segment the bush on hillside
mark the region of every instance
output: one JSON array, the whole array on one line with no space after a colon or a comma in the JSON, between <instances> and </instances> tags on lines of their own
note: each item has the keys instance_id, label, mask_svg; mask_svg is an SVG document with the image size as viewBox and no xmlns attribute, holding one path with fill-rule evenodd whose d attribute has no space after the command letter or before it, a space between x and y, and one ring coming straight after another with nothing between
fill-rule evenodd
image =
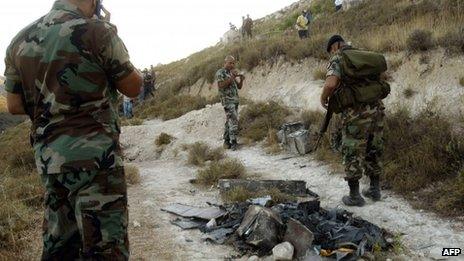
<instances>
[{"instance_id":1,"label":"bush on hillside","mask_svg":"<svg viewBox=\"0 0 464 261\"><path fill-rule=\"evenodd\" d=\"M171 143L174 138L170 135L166 133L163 132L157 137L155 141L155 145L159 146L163 146L168 145Z\"/></svg>"},{"instance_id":2,"label":"bush on hillside","mask_svg":"<svg viewBox=\"0 0 464 261\"><path fill-rule=\"evenodd\" d=\"M384 134L385 142L384 161L384 173L383 182L385 186L400 194L409 197L417 196L420 200L412 201L415 205L424 209L432 210L446 216L454 216L463 215L462 203L464 196L463 185L464 144L458 134L454 133L451 125L445 118L426 110L413 118L408 111L404 109L387 116ZM317 151L316 159L327 161L340 169L341 158L339 154L331 151L329 139L326 135L321 148Z\"/></svg>"},{"instance_id":3,"label":"bush on hillside","mask_svg":"<svg viewBox=\"0 0 464 261\"><path fill-rule=\"evenodd\" d=\"M432 36L432 32L425 30L414 30L410 35L407 40L407 46L408 50L413 52L418 51L426 51L432 48L434 44Z\"/></svg>"},{"instance_id":4,"label":"bush on hillside","mask_svg":"<svg viewBox=\"0 0 464 261\"><path fill-rule=\"evenodd\" d=\"M207 161L211 161L216 162L225 158L225 153L223 149L221 148L212 149L206 144L202 142L197 142L195 143L184 147L187 149L188 153L188 163L197 166L204 166Z\"/></svg>"},{"instance_id":5,"label":"bush on hillside","mask_svg":"<svg viewBox=\"0 0 464 261\"><path fill-rule=\"evenodd\" d=\"M289 110L285 107L275 102L260 102L256 103L250 103L241 111L240 116L239 124L240 128L240 136L255 141L260 141L264 140L272 129L277 129L285 122L285 118L290 114Z\"/></svg>"},{"instance_id":6,"label":"bush on hillside","mask_svg":"<svg viewBox=\"0 0 464 261\"><path fill-rule=\"evenodd\" d=\"M237 179L242 178L246 174L246 170L244 165L240 161L236 160L229 159L224 161L218 162L213 162L206 168L198 171L197 176L197 180L199 184L206 185L215 185L221 179Z\"/></svg>"}]
</instances>

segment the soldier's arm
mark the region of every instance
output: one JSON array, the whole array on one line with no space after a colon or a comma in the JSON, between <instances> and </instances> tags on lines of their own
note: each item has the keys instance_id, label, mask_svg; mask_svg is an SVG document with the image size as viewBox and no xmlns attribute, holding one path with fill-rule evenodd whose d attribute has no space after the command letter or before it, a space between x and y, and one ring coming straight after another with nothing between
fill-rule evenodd
<instances>
[{"instance_id":1,"label":"soldier's arm","mask_svg":"<svg viewBox=\"0 0 464 261\"><path fill-rule=\"evenodd\" d=\"M25 115L26 113L23 103L23 99L21 94L19 94L7 93L7 109L10 114L15 115Z\"/></svg>"},{"instance_id":2,"label":"soldier's arm","mask_svg":"<svg viewBox=\"0 0 464 261\"><path fill-rule=\"evenodd\" d=\"M5 74L6 79L5 84L5 89L7 92L7 109L10 114L15 115L25 115L26 113L23 95L23 88L20 77L18 71L14 65L13 60L11 56L12 54L10 50L7 51L7 56L5 60L5 67L6 65Z\"/></svg>"},{"instance_id":3,"label":"soldier's arm","mask_svg":"<svg viewBox=\"0 0 464 261\"><path fill-rule=\"evenodd\" d=\"M328 77L327 78L324 85L323 90L321 97L321 105L325 108L327 109L329 100L329 98L340 84L340 78L339 78L336 76L333 75Z\"/></svg>"},{"instance_id":4,"label":"soldier's arm","mask_svg":"<svg viewBox=\"0 0 464 261\"><path fill-rule=\"evenodd\" d=\"M118 36L115 28L109 28L107 24L103 29L102 37L97 40L97 43L101 49L100 54L102 66L112 82L113 82L117 90L128 97L132 98L136 97L140 94L143 81L142 75L132 64L127 50L122 40Z\"/></svg>"},{"instance_id":5,"label":"soldier's arm","mask_svg":"<svg viewBox=\"0 0 464 261\"><path fill-rule=\"evenodd\" d=\"M138 88L134 88L134 86L141 86L142 84L142 78L140 74L137 70L135 70L127 76L116 82L116 86L117 90L128 97L133 98L137 97L140 93L140 87Z\"/></svg>"},{"instance_id":6,"label":"soldier's arm","mask_svg":"<svg viewBox=\"0 0 464 261\"><path fill-rule=\"evenodd\" d=\"M326 109L327 109L330 96L332 95L341 82L341 75L340 62L338 57L334 56L329 63L327 70L326 79L320 99L321 105Z\"/></svg>"},{"instance_id":7,"label":"soldier's arm","mask_svg":"<svg viewBox=\"0 0 464 261\"><path fill-rule=\"evenodd\" d=\"M232 84L235 79L233 74L230 78L226 78L226 76L219 73L217 73L216 78L217 83L219 88L221 89L226 88Z\"/></svg>"},{"instance_id":8,"label":"soldier's arm","mask_svg":"<svg viewBox=\"0 0 464 261\"><path fill-rule=\"evenodd\" d=\"M237 85L238 89L242 89L245 78L245 76L241 75L240 76L240 82L237 83Z\"/></svg>"}]
</instances>

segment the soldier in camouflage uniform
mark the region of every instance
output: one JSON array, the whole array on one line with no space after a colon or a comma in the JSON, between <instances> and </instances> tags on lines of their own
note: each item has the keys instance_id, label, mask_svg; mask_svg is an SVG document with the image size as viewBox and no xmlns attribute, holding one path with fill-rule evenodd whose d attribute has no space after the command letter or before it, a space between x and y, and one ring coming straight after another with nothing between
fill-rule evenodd
<instances>
[{"instance_id":1,"label":"soldier in camouflage uniform","mask_svg":"<svg viewBox=\"0 0 464 261\"><path fill-rule=\"evenodd\" d=\"M226 56L224 67L218 70L216 74L216 79L222 104L226 113L226 120L223 138L225 147L229 149L236 150L238 146L237 144L238 132L239 129L238 124L238 111L239 101L238 90L242 88L245 77L243 75L239 75L235 68L235 58L231 56Z\"/></svg>"},{"instance_id":2,"label":"soldier in camouflage uniform","mask_svg":"<svg viewBox=\"0 0 464 261\"><path fill-rule=\"evenodd\" d=\"M350 195L343 197L344 204L351 206L363 206L365 202L359 191L359 182L364 172L370 179L370 185L369 189L363 191L363 195L377 201L381 198L379 181L382 170L382 165L380 159L383 152L383 136L385 109L382 101L378 101L372 104L358 104L343 111L341 115L343 127L342 128L342 151L346 175L345 179L347 180L350 188ZM321 103L324 108L328 107L329 98L338 87L342 88L344 83L351 81L355 81L343 74L340 65L342 58L340 51L348 47L341 36L335 35L330 39L326 50L333 55L328 66L327 77L323 92L321 96Z\"/></svg>"},{"instance_id":3,"label":"soldier in camouflage uniform","mask_svg":"<svg viewBox=\"0 0 464 261\"><path fill-rule=\"evenodd\" d=\"M130 62L128 53L122 41L118 36L115 26L97 18L99 2L95 0L57 0L50 12L27 27L16 36L7 50L5 71L8 108L11 114L27 114L31 120L31 141L34 151L37 168L46 189L43 231L43 249L42 260L129 260L129 245L127 233L128 217L126 184L119 138L120 128L116 102L118 91L129 97L135 97L139 94L142 81L140 74Z\"/></svg>"}]
</instances>

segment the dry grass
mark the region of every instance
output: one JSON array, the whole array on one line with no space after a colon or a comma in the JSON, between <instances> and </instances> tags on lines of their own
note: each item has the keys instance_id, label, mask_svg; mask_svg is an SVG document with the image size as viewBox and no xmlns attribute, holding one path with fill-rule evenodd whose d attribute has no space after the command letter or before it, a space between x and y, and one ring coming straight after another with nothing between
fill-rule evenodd
<instances>
[{"instance_id":1,"label":"dry grass","mask_svg":"<svg viewBox=\"0 0 464 261\"><path fill-rule=\"evenodd\" d=\"M197 180L199 184L206 185L215 185L221 179L237 179L241 178L245 176L246 172L245 166L239 161L234 159L229 159L217 162L213 162L206 168L198 171L197 176Z\"/></svg>"},{"instance_id":2,"label":"dry grass","mask_svg":"<svg viewBox=\"0 0 464 261\"><path fill-rule=\"evenodd\" d=\"M247 138L254 141L261 141L265 139L268 135L270 130L277 129L285 122L285 118L290 115L290 111L285 107L275 102L270 102L266 103L261 102L257 103L250 103L241 111L240 116L240 120L239 124L240 128L240 133L242 137Z\"/></svg>"},{"instance_id":3,"label":"dry grass","mask_svg":"<svg viewBox=\"0 0 464 261\"><path fill-rule=\"evenodd\" d=\"M394 72L398 70L399 68L403 63L403 57L399 56L397 56L388 60L388 69L390 72Z\"/></svg>"},{"instance_id":4,"label":"dry grass","mask_svg":"<svg viewBox=\"0 0 464 261\"><path fill-rule=\"evenodd\" d=\"M407 39L407 49L412 52L422 51L426 51L430 49L434 46L434 43L432 37L432 33L431 31L423 30L414 30Z\"/></svg>"},{"instance_id":5,"label":"dry grass","mask_svg":"<svg viewBox=\"0 0 464 261\"><path fill-rule=\"evenodd\" d=\"M136 165L130 164L125 164L124 168L125 172L126 182L130 185L135 185L140 184L141 180L140 172L138 167Z\"/></svg>"},{"instance_id":6,"label":"dry grass","mask_svg":"<svg viewBox=\"0 0 464 261\"><path fill-rule=\"evenodd\" d=\"M168 120L172 119L177 118L191 111L205 108L207 104L217 103L217 98L209 100L203 97L197 96L183 95L172 93L174 92L166 91L157 93L155 98L136 109L135 114L137 118L145 119L160 118L163 120Z\"/></svg>"},{"instance_id":7,"label":"dry grass","mask_svg":"<svg viewBox=\"0 0 464 261\"><path fill-rule=\"evenodd\" d=\"M121 125L124 126L138 126L143 124L144 120L139 118L134 117L134 118L129 119L125 118L121 119Z\"/></svg>"},{"instance_id":8,"label":"dry grass","mask_svg":"<svg viewBox=\"0 0 464 261\"><path fill-rule=\"evenodd\" d=\"M156 138L155 143L158 146L164 146L169 145L173 140L175 138L170 135L165 133L164 133L162 133Z\"/></svg>"},{"instance_id":9,"label":"dry grass","mask_svg":"<svg viewBox=\"0 0 464 261\"><path fill-rule=\"evenodd\" d=\"M316 80L325 80L326 78L327 69L322 67L317 67L313 72L313 79Z\"/></svg>"},{"instance_id":10,"label":"dry grass","mask_svg":"<svg viewBox=\"0 0 464 261\"><path fill-rule=\"evenodd\" d=\"M225 158L225 153L223 148L221 148L211 149L207 144L200 142L199 142L192 144L184 147L186 148L184 149L188 150L188 163L192 165L199 166L204 166L206 162L210 161L215 162L219 161Z\"/></svg>"},{"instance_id":11,"label":"dry grass","mask_svg":"<svg viewBox=\"0 0 464 261\"><path fill-rule=\"evenodd\" d=\"M268 133L268 135L265 141L265 151L270 154L277 154L281 152L282 151L282 147L279 142L276 129L270 129Z\"/></svg>"},{"instance_id":12,"label":"dry grass","mask_svg":"<svg viewBox=\"0 0 464 261\"><path fill-rule=\"evenodd\" d=\"M7 107L6 98L0 95L0 112L5 112L7 111Z\"/></svg>"},{"instance_id":13,"label":"dry grass","mask_svg":"<svg viewBox=\"0 0 464 261\"><path fill-rule=\"evenodd\" d=\"M156 67L161 92L171 92L171 96L162 95L137 114L142 118L160 117L164 119L175 118L191 110L202 108L206 102L193 98L178 97L179 91L185 87L190 86L199 81L213 82L215 72L222 66L224 57L229 53L238 58L238 67L250 71L262 64L273 64L279 56L293 62L309 57L324 59L328 57L324 47L329 36L335 33L342 35L355 46L381 52L397 52L406 50L409 46L412 50L428 49L440 46L452 52L464 52L464 28L462 24L464 17L463 8L464 4L462 0L443 0L439 1L425 0L414 3L409 0L372 0L361 4L346 11L333 14L333 1L327 0L319 0L308 6L301 5L296 9L287 11L281 18L256 21L255 32L265 36L231 45L209 47L180 61ZM315 18L311 26L311 38L301 41L294 33L287 34L286 30L292 28L301 9L311 8ZM320 79L322 74L317 73L315 79ZM430 32L424 34L416 32Z\"/></svg>"},{"instance_id":14,"label":"dry grass","mask_svg":"<svg viewBox=\"0 0 464 261\"><path fill-rule=\"evenodd\" d=\"M43 190L39 176L36 172L35 168L35 164L28 136L29 132L29 124L21 124L16 127L10 129L0 136L0 213L0 254L7 256L25 256L24 249L29 248L33 241L37 240L37 223L40 223L43 197Z\"/></svg>"},{"instance_id":15,"label":"dry grass","mask_svg":"<svg viewBox=\"0 0 464 261\"><path fill-rule=\"evenodd\" d=\"M464 163L464 144L461 140L461 135L454 133L451 124L442 117L427 110L413 118L407 110L399 110L398 112L388 116L386 122L385 134L384 171L384 184L389 188L402 195L413 200L414 205L424 209L430 210L445 216L458 216L464 214L462 207L464 196L464 173L463 169ZM321 149L316 152L316 159L327 161L340 167L341 159L340 155L331 151L328 138L326 138ZM421 200L414 200L415 196Z\"/></svg>"},{"instance_id":16,"label":"dry grass","mask_svg":"<svg viewBox=\"0 0 464 261\"><path fill-rule=\"evenodd\" d=\"M403 90L403 94L406 99L410 99L411 98L416 94L416 90L415 92L411 87L409 87Z\"/></svg>"},{"instance_id":17,"label":"dry grass","mask_svg":"<svg viewBox=\"0 0 464 261\"><path fill-rule=\"evenodd\" d=\"M258 198L260 197L271 196L272 201L276 204L292 202L296 201L296 197L291 195L286 194L280 191L279 189L275 188L263 191L255 192L250 191L242 187L237 187L228 192L221 195L223 201L227 203L237 203L244 202L250 199Z\"/></svg>"},{"instance_id":18,"label":"dry grass","mask_svg":"<svg viewBox=\"0 0 464 261\"><path fill-rule=\"evenodd\" d=\"M316 128L317 131L319 131L319 127L320 127L323 121L325 116L322 112L305 110L300 113L298 120L302 122L303 122L305 129Z\"/></svg>"}]
</instances>

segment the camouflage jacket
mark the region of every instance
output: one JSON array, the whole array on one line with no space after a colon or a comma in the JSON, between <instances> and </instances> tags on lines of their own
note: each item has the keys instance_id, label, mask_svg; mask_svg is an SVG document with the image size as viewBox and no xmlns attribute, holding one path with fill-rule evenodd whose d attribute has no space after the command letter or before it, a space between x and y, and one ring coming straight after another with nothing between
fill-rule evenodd
<instances>
[{"instance_id":1,"label":"camouflage jacket","mask_svg":"<svg viewBox=\"0 0 464 261\"><path fill-rule=\"evenodd\" d=\"M224 88L217 88L219 89L219 93L222 105L233 104L238 104L239 102L238 87L236 82L235 82L230 85ZM217 72L215 77L217 82L217 83L222 82L230 78L231 76L231 72L225 69L226 68L222 68L217 71Z\"/></svg>"},{"instance_id":2,"label":"camouflage jacket","mask_svg":"<svg viewBox=\"0 0 464 261\"><path fill-rule=\"evenodd\" d=\"M117 92L114 83L129 75L135 69L130 62L128 53L114 26L98 19L88 19L73 5L63 0L57 0L50 12L21 31L13 40L7 50L5 61L6 91L22 95L26 110L32 122L31 138L38 170L40 174L53 174L108 169L122 166L122 160L119 139L120 129L116 106Z\"/></svg>"}]
</instances>

